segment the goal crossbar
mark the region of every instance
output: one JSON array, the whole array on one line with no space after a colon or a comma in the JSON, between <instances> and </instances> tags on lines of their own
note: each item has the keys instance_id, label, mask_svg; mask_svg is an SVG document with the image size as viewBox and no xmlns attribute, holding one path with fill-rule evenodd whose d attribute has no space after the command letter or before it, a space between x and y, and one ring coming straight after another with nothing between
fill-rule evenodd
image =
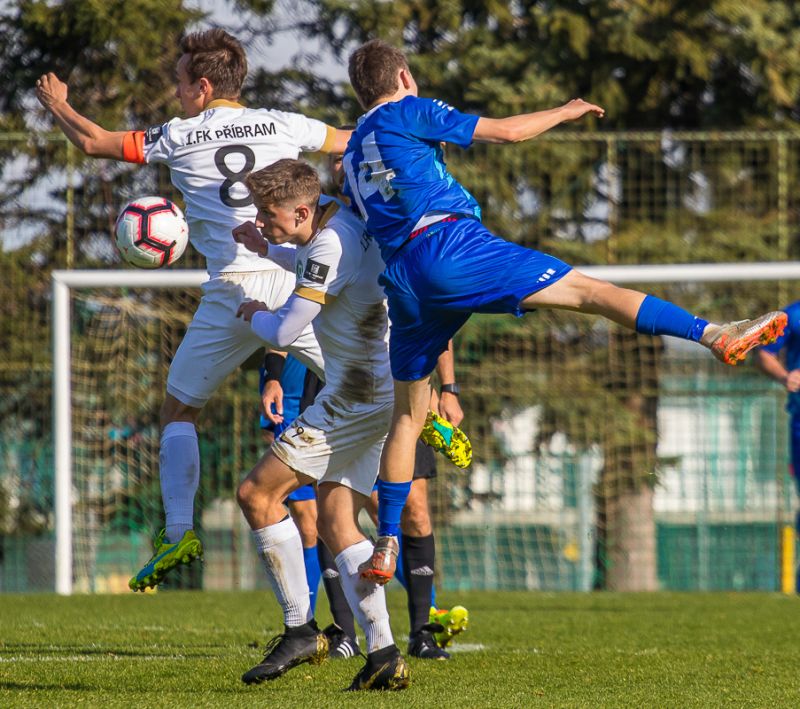
<instances>
[{"instance_id":1,"label":"goal crossbar","mask_svg":"<svg viewBox=\"0 0 800 709\"><path fill-rule=\"evenodd\" d=\"M55 556L55 589L58 594L71 595L73 586L72 551L72 449L71 350L70 346L71 320L70 302L71 290L91 288L196 288L208 279L208 274L201 270L168 270L138 271L123 269L102 270L56 270L52 271L53 384ZM586 266L575 268L586 275L619 284L696 283L737 281L800 280L800 261L791 262Z\"/></svg>"}]
</instances>

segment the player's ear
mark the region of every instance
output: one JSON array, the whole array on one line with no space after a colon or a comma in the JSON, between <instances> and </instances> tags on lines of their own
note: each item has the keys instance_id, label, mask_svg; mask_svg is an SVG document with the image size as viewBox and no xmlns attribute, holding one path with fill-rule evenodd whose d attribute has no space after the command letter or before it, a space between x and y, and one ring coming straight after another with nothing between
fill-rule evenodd
<instances>
[{"instance_id":1,"label":"player's ear","mask_svg":"<svg viewBox=\"0 0 800 709\"><path fill-rule=\"evenodd\" d=\"M198 81L198 86L200 93L209 98L213 93L213 87L209 81L206 77L201 77Z\"/></svg>"},{"instance_id":2,"label":"player's ear","mask_svg":"<svg viewBox=\"0 0 800 709\"><path fill-rule=\"evenodd\" d=\"M411 74L410 70L406 68L399 69L399 82L398 88L401 88L407 90L411 89L415 84L413 77Z\"/></svg>"},{"instance_id":3,"label":"player's ear","mask_svg":"<svg viewBox=\"0 0 800 709\"><path fill-rule=\"evenodd\" d=\"M313 211L308 205L304 204L299 204L295 209L295 215L296 225L300 226L299 225L305 222L313 216Z\"/></svg>"}]
</instances>

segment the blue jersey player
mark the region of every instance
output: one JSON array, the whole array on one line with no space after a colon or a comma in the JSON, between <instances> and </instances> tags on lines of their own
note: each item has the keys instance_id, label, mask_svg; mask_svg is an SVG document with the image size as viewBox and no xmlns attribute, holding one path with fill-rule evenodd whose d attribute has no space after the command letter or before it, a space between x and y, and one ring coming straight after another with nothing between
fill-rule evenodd
<instances>
[{"instance_id":1,"label":"blue jersey player","mask_svg":"<svg viewBox=\"0 0 800 709\"><path fill-rule=\"evenodd\" d=\"M800 496L800 301L795 301L784 309L788 317L788 323L782 336L773 343L758 350L758 365L768 375L783 385L788 393L787 409L790 415L790 437L791 471ZM796 518L796 532L800 536L800 511ZM796 578L796 591L800 594L800 568ZM780 360L783 352L783 361Z\"/></svg>"},{"instance_id":2,"label":"blue jersey player","mask_svg":"<svg viewBox=\"0 0 800 709\"><path fill-rule=\"evenodd\" d=\"M346 192L365 220L368 232L379 244L386 267L381 278L388 300L391 324L390 355L395 387L394 415L381 460L379 479L379 538L372 558L361 568L365 578L385 584L395 572L400 515L412 478L416 440L423 427L430 397L430 375L441 352L472 313L510 313L520 316L530 309L549 307L602 315L619 324L653 335L670 335L701 342L723 361L733 365L755 346L773 341L782 332L787 316L777 311L750 321L720 325L707 322L666 301L585 276L553 256L522 247L493 235L481 222L481 210L473 196L446 171L440 145L443 141L467 147L474 142L505 143L529 140L563 122L577 120L588 113L603 116L603 108L578 99L554 109L496 120L462 113L441 101L419 98L416 83L403 53L380 40L371 40L350 55L349 79L364 110L345 152Z\"/></svg>"}]
</instances>

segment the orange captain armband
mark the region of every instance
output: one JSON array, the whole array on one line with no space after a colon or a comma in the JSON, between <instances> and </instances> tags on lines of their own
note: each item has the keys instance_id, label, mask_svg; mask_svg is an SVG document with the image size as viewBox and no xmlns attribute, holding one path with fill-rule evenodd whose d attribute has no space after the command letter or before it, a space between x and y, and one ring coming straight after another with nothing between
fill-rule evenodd
<instances>
[{"instance_id":1,"label":"orange captain armband","mask_svg":"<svg viewBox=\"0 0 800 709\"><path fill-rule=\"evenodd\" d=\"M124 134L122 144L122 156L124 161L128 162L141 164L145 163L144 152L144 131L131 131Z\"/></svg>"},{"instance_id":2,"label":"orange captain armband","mask_svg":"<svg viewBox=\"0 0 800 709\"><path fill-rule=\"evenodd\" d=\"M336 135L336 129L326 124L326 137L324 142L322 146L319 150L319 152L326 153L331 153L333 149L335 141Z\"/></svg>"}]
</instances>

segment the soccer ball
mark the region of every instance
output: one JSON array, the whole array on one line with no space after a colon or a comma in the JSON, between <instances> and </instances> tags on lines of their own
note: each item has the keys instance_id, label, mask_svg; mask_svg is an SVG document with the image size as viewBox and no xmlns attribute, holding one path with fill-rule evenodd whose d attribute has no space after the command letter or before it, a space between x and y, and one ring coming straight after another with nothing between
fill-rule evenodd
<instances>
[{"instance_id":1,"label":"soccer ball","mask_svg":"<svg viewBox=\"0 0 800 709\"><path fill-rule=\"evenodd\" d=\"M180 208L168 199L155 196L146 196L131 201L121 211L115 224L116 244L123 258L133 266L150 269L162 267L173 263L183 254L188 242L188 225Z\"/></svg>"}]
</instances>

